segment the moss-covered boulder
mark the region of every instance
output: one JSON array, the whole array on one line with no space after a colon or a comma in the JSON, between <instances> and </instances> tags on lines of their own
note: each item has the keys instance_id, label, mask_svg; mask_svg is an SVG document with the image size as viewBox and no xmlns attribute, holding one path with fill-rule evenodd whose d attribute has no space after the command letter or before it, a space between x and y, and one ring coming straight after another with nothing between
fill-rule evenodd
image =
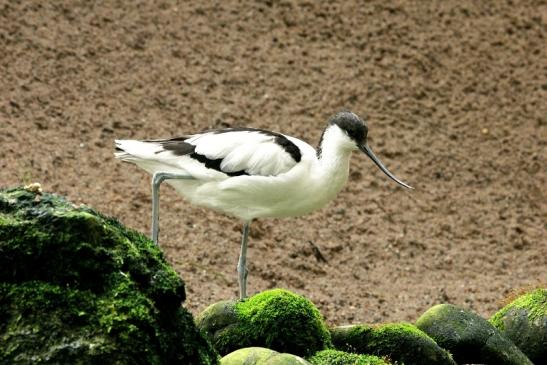
<instances>
[{"instance_id":1,"label":"moss-covered boulder","mask_svg":"<svg viewBox=\"0 0 547 365\"><path fill-rule=\"evenodd\" d=\"M533 362L537 364L547 364L547 289L543 288L539 288L520 296L514 300L492 316L490 322L508 338L514 342L529 358Z\"/></svg>"},{"instance_id":2,"label":"moss-covered boulder","mask_svg":"<svg viewBox=\"0 0 547 365\"><path fill-rule=\"evenodd\" d=\"M102 364L218 364L218 356L194 325L193 318L181 305L185 297L184 284L164 259L159 249L143 235L125 228L116 220L104 216L85 206L76 207L62 197L50 194L41 194L38 189L0 189L0 364Z\"/></svg>"},{"instance_id":3,"label":"moss-covered boulder","mask_svg":"<svg viewBox=\"0 0 547 365\"><path fill-rule=\"evenodd\" d=\"M220 354L224 355L233 351L239 348L250 347L249 343L240 342L239 347L229 346L221 346L224 342L226 337L229 337L231 332L237 328L239 323L238 315L236 312L235 306L237 302L234 300L225 300L211 305L198 315L196 319L196 323L201 332L206 335L211 343L218 349Z\"/></svg>"},{"instance_id":4,"label":"moss-covered boulder","mask_svg":"<svg viewBox=\"0 0 547 365\"><path fill-rule=\"evenodd\" d=\"M453 305L441 304L431 308L422 315L416 323L417 327L424 331L435 340L438 344L452 353L457 363L474 363L504 365L532 365L531 361L508 339L486 320L471 311L459 308Z\"/></svg>"},{"instance_id":5,"label":"moss-covered boulder","mask_svg":"<svg viewBox=\"0 0 547 365\"><path fill-rule=\"evenodd\" d=\"M243 348L235 351L225 356L221 360L221 365L311 365L309 362L297 356L290 354L277 352L269 349L258 347L250 347L248 348Z\"/></svg>"},{"instance_id":6,"label":"moss-covered boulder","mask_svg":"<svg viewBox=\"0 0 547 365\"><path fill-rule=\"evenodd\" d=\"M314 365L389 365L392 363L385 358L381 358L373 355L365 355L350 353L332 349L327 350L323 350L308 358L309 362Z\"/></svg>"},{"instance_id":7,"label":"moss-covered boulder","mask_svg":"<svg viewBox=\"0 0 547 365\"><path fill-rule=\"evenodd\" d=\"M217 303L212 305L199 315L197 319L197 325L207 336L221 355L225 355L240 348L256 346L268 348L276 351L294 354L300 356L308 356L331 345L329 332L319 311L310 301L301 296L283 289L272 289L243 300Z\"/></svg>"},{"instance_id":8,"label":"moss-covered boulder","mask_svg":"<svg viewBox=\"0 0 547 365\"><path fill-rule=\"evenodd\" d=\"M449 353L438 345L433 339L410 323L392 323L378 326L360 325L340 326L331 329L332 341L336 349L344 351L362 354L370 354L389 357L391 360L408 365L454 365L456 364Z\"/></svg>"}]
</instances>

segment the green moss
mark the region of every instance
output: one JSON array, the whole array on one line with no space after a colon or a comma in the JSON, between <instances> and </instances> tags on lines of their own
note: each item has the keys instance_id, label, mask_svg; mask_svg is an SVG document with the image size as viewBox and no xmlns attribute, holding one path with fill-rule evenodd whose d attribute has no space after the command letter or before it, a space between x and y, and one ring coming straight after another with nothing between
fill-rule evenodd
<instances>
[{"instance_id":1,"label":"green moss","mask_svg":"<svg viewBox=\"0 0 547 365\"><path fill-rule=\"evenodd\" d=\"M4 283L0 284L0 296L3 310L6 310L6 328L2 328L2 340L5 345L0 349L0 359L17 363L30 363L34 361L53 362L85 355L94 361L106 361L115 350L116 343L114 339L101 335L101 328L94 323L96 309L94 304L95 296L89 292L68 288L60 288L59 286L34 280L16 285ZM112 359L116 361L130 360L132 355L125 353L114 353Z\"/></svg>"},{"instance_id":2,"label":"green moss","mask_svg":"<svg viewBox=\"0 0 547 365\"><path fill-rule=\"evenodd\" d=\"M258 294L246 300L237 303L235 309L242 321L247 327L242 331L262 339L264 346L280 352L286 352L304 356L330 345L330 334L319 311L308 299L283 289L272 289Z\"/></svg>"},{"instance_id":3,"label":"green moss","mask_svg":"<svg viewBox=\"0 0 547 365\"><path fill-rule=\"evenodd\" d=\"M334 347L340 350L351 352L360 353L364 351L362 342L369 337L373 330L372 326L361 324L356 325L351 325L334 327L330 331L332 340Z\"/></svg>"},{"instance_id":4,"label":"green moss","mask_svg":"<svg viewBox=\"0 0 547 365\"><path fill-rule=\"evenodd\" d=\"M238 319L235 309L235 301L231 300L227 300L212 304L199 314L196 320L197 325L204 334L214 342L219 342L218 339L223 336L223 332L228 331L237 325Z\"/></svg>"},{"instance_id":5,"label":"green moss","mask_svg":"<svg viewBox=\"0 0 547 365\"><path fill-rule=\"evenodd\" d=\"M235 351L228 354L221 359L221 365L233 365L250 364L255 365L261 363L270 359L278 353L275 351L269 349L258 347L247 347Z\"/></svg>"},{"instance_id":6,"label":"green moss","mask_svg":"<svg viewBox=\"0 0 547 365\"><path fill-rule=\"evenodd\" d=\"M10 215L2 213L0 213L0 226L4 226L13 225L18 223L18 220L14 218Z\"/></svg>"},{"instance_id":7,"label":"green moss","mask_svg":"<svg viewBox=\"0 0 547 365\"><path fill-rule=\"evenodd\" d=\"M152 364L182 363L189 364L217 364L218 356L198 331L191 316L181 305L185 297L184 284L170 266L166 263L160 250L147 237L126 228L114 219L106 217L87 207L75 207L63 198L52 194L38 195L19 188L0 191L0 339L0 363L119 363Z\"/></svg>"},{"instance_id":8,"label":"green moss","mask_svg":"<svg viewBox=\"0 0 547 365\"><path fill-rule=\"evenodd\" d=\"M547 317L547 289L539 288L530 292L520 296L493 315L490 321L494 326L501 330L504 330L504 324L503 319L510 309L525 309L527 313L528 321L533 322L539 319Z\"/></svg>"},{"instance_id":9,"label":"green moss","mask_svg":"<svg viewBox=\"0 0 547 365\"><path fill-rule=\"evenodd\" d=\"M221 360L221 365L311 365L310 363L300 357L291 354L281 353L268 349L260 347L247 347L235 351L225 356Z\"/></svg>"},{"instance_id":10,"label":"green moss","mask_svg":"<svg viewBox=\"0 0 547 365\"><path fill-rule=\"evenodd\" d=\"M426 341L433 341L429 336L410 323L395 323L391 324L387 324L376 327L370 334L371 343L374 347L374 344L392 347L393 348L397 347L401 343L406 342L407 337L408 338L418 339Z\"/></svg>"},{"instance_id":11,"label":"green moss","mask_svg":"<svg viewBox=\"0 0 547 365\"><path fill-rule=\"evenodd\" d=\"M220 354L224 355L240 348L254 346L264 347L301 356L307 356L317 351L331 346L330 335L321 315L315 306L310 301L303 297L282 289L275 289L260 293L250 298L230 304L225 302L209 307L203 314L198 317L198 325L209 337Z\"/></svg>"},{"instance_id":12,"label":"green moss","mask_svg":"<svg viewBox=\"0 0 547 365\"><path fill-rule=\"evenodd\" d=\"M388 360L372 355L362 355L329 349L318 352L307 359L311 363L314 365L384 365L391 364Z\"/></svg>"},{"instance_id":13,"label":"green moss","mask_svg":"<svg viewBox=\"0 0 547 365\"><path fill-rule=\"evenodd\" d=\"M542 363L547 356L547 289L543 288L539 288L520 296L493 315L489 322L495 327L501 331L504 336L508 338L534 363Z\"/></svg>"},{"instance_id":14,"label":"green moss","mask_svg":"<svg viewBox=\"0 0 547 365\"><path fill-rule=\"evenodd\" d=\"M335 348L339 350L363 354L371 354L379 356L387 356L391 359L408 364L455 364L449 353L437 345L436 342L425 333L409 323L393 323L378 326L360 325L344 326L331 329L332 340Z\"/></svg>"}]
</instances>

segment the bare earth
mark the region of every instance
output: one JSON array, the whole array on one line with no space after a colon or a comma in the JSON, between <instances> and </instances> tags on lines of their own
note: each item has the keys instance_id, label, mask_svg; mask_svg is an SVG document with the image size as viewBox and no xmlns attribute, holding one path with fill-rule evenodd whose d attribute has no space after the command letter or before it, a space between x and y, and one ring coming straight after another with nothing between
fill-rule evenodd
<instances>
[{"instance_id":1,"label":"bare earth","mask_svg":"<svg viewBox=\"0 0 547 365\"><path fill-rule=\"evenodd\" d=\"M393 173L417 189L408 193L389 180L363 155L353 155L349 182L334 202L322 210L298 219L256 221L251 227L249 293L275 287L289 288L313 300L331 324L413 320L435 303L450 302L490 316L512 289L547 283L547 151L547 1L398 1L342 2L338 5L308 1L220 1L216 2L136 1L54 1L0 1L0 187L40 181L45 190L67 195L73 202L87 204L148 235L150 227L150 180L144 171L113 159L113 138L162 138L225 126L250 126L280 131L316 144L328 117L345 107L368 119L371 147ZM237 296L236 266L241 225L237 220L187 204L165 185L161 198L161 244L167 257L187 284L187 305L195 314L211 303ZM318 247L328 262L317 261L311 242Z\"/></svg>"}]
</instances>

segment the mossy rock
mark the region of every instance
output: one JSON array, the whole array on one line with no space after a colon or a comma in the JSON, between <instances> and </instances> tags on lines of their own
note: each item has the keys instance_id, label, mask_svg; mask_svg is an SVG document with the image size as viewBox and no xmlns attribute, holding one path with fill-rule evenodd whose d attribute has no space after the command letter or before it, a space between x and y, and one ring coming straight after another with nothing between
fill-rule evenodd
<instances>
[{"instance_id":1,"label":"mossy rock","mask_svg":"<svg viewBox=\"0 0 547 365\"><path fill-rule=\"evenodd\" d=\"M303 297L283 289L273 289L258 294L245 300L235 301L226 301L214 304L209 307L198 316L197 324L200 329L210 340L221 355L225 355L240 348L255 346L268 348L276 351L289 353L301 356L308 356L331 345L329 332L319 311L310 301Z\"/></svg>"},{"instance_id":2,"label":"mossy rock","mask_svg":"<svg viewBox=\"0 0 547 365\"><path fill-rule=\"evenodd\" d=\"M273 350L259 347L249 347L237 350L223 357L220 363L222 365L311 365L309 362L297 356L290 354L277 352Z\"/></svg>"},{"instance_id":3,"label":"mossy rock","mask_svg":"<svg viewBox=\"0 0 547 365\"><path fill-rule=\"evenodd\" d=\"M234 300L225 300L211 305L198 315L196 319L196 323L198 327L208 338L213 345L221 342L225 336L229 335L230 331L238 327L238 316L235 309L236 301ZM239 348L250 346L241 342ZM230 352L228 349L226 353Z\"/></svg>"},{"instance_id":4,"label":"mossy rock","mask_svg":"<svg viewBox=\"0 0 547 365\"><path fill-rule=\"evenodd\" d=\"M378 357L373 355L367 355L344 352L338 350L330 349L321 351L308 358L309 362L314 365L390 365L391 363L387 359Z\"/></svg>"},{"instance_id":5,"label":"mossy rock","mask_svg":"<svg viewBox=\"0 0 547 365\"><path fill-rule=\"evenodd\" d=\"M537 364L547 364L547 289L543 288L538 289L522 295L493 315L490 322L508 338L520 348L522 352L528 356L531 361Z\"/></svg>"},{"instance_id":6,"label":"mossy rock","mask_svg":"<svg viewBox=\"0 0 547 365\"><path fill-rule=\"evenodd\" d=\"M344 351L362 354L370 354L389 357L392 361L396 361L408 365L454 365L456 364L449 353L438 345L433 339L410 323L392 323L378 326L361 325L339 326L331 329L332 341L336 349Z\"/></svg>"},{"instance_id":7,"label":"mossy rock","mask_svg":"<svg viewBox=\"0 0 547 365\"><path fill-rule=\"evenodd\" d=\"M531 365L532 363L519 349L515 344L505 337L489 322L471 311L459 308L449 304L440 304L431 308L422 315L416 323L417 327L424 331L435 340L438 344L452 353L457 363L474 363L504 365Z\"/></svg>"},{"instance_id":8,"label":"mossy rock","mask_svg":"<svg viewBox=\"0 0 547 365\"><path fill-rule=\"evenodd\" d=\"M62 197L51 194L39 194L19 188L0 190L0 340L0 364L88 364L92 363L125 364L218 364L218 355L196 328L191 315L181 305L185 297L184 283L164 259L160 250L148 239L139 233L125 228L116 220L104 216L85 206L76 207Z\"/></svg>"}]
</instances>

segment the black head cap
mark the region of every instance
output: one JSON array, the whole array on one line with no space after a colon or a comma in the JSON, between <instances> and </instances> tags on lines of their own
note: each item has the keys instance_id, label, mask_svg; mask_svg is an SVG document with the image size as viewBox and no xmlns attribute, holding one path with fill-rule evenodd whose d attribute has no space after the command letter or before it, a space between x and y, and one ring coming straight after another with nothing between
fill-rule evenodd
<instances>
[{"instance_id":1,"label":"black head cap","mask_svg":"<svg viewBox=\"0 0 547 365\"><path fill-rule=\"evenodd\" d=\"M350 138L351 138L359 145L363 144L366 140L368 132L368 128L365 122L355 114L351 112L347 111L339 112L330 118L329 123L331 125L337 125L341 129L347 133Z\"/></svg>"}]
</instances>

